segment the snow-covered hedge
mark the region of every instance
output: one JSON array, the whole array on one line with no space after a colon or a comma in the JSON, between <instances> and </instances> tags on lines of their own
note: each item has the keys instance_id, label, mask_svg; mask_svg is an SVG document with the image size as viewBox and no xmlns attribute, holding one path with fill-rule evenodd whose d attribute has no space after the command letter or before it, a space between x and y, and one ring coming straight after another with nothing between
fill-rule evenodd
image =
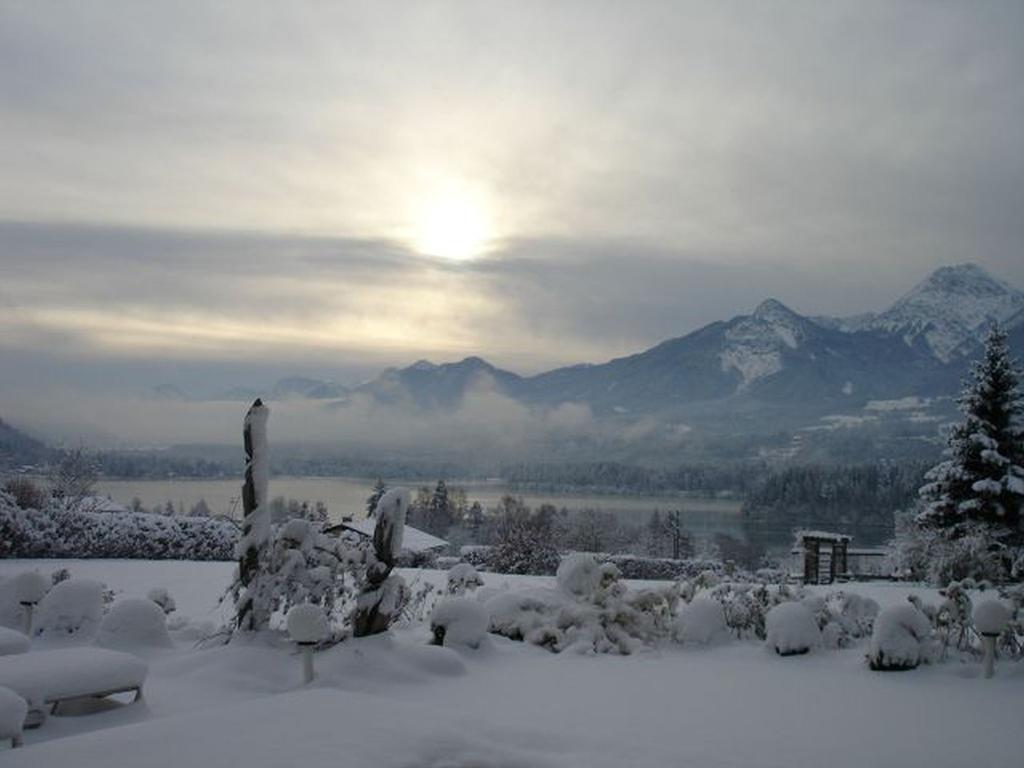
<instances>
[{"instance_id":1,"label":"snow-covered hedge","mask_svg":"<svg viewBox=\"0 0 1024 768\"><path fill-rule=\"evenodd\" d=\"M0 557L42 558L47 557L211 560L232 560L239 534L237 526L229 520L218 518L180 517L138 513L77 512L60 509L41 511L19 509L7 495L0 493Z\"/></svg>"}]
</instances>

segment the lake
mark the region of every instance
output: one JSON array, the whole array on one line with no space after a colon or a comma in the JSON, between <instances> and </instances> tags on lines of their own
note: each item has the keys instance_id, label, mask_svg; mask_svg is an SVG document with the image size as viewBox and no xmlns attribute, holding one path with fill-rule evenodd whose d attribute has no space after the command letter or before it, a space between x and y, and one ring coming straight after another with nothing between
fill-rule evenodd
<instances>
[{"instance_id":1,"label":"lake","mask_svg":"<svg viewBox=\"0 0 1024 768\"><path fill-rule=\"evenodd\" d=\"M687 528L699 536L739 530L740 500L670 496L612 495L585 493L514 492L502 483L473 481L462 483L453 481L449 486L464 488L469 501L479 501L485 509L494 507L502 496L510 492L523 498L533 508L546 503L572 510L596 509L626 516L639 516L644 519L654 510L680 510ZM187 511L203 498L213 512L240 517L240 479L173 479L168 480L107 480L96 483L97 491L127 506L137 496L145 507L163 506L169 500L176 509ZM343 516L363 516L366 498L371 494L373 480L358 478L281 476L270 480L270 496L325 502L332 520L339 520ZM423 483L403 483L412 490Z\"/></svg>"}]
</instances>

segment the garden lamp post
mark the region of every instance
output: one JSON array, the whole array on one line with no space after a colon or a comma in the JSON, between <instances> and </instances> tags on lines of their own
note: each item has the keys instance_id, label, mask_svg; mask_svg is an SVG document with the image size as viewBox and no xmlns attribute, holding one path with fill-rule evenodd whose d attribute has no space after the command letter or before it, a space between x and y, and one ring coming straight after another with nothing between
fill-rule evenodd
<instances>
[{"instance_id":1,"label":"garden lamp post","mask_svg":"<svg viewBox=\"0 0 1024 768\"><path fill-rule=\"evenodd\" d=\"M1011 617L1009 609L1002 603L996 600L986 600L976 606L973 612L973 619L975 627L982 637L984 648L984 678L991 678L994 673L994 661L996 640L1006 629Z\"/></svg>"},{"instance_id":2,"label":"garden lamp post","mask_svg":"<svg viewBox=\"0 0 1024 768\"><path fill-rule=\"evenodd\" d=\"M307 685L314 679L313 652L314 646L326 637L329 631L328 621L325 613L320 606L309 603L304 603L293 607L287 614L287 627L292 640L298 645L302 657L303 685Z\"/></svg>"},{"instance_id":3,"label":"garden lamp post","mask_svg":"<svg viewBox=\"0 0 1024 768\"><path fill-rule=\"evenodd\" d=\"M41 601L47 592L48 582L38 571L30 571L19 574L15 579L15 588L17 600L24 609L25 635L31 635L32 620L34 607Z\"/></svg>"}]
</instances>

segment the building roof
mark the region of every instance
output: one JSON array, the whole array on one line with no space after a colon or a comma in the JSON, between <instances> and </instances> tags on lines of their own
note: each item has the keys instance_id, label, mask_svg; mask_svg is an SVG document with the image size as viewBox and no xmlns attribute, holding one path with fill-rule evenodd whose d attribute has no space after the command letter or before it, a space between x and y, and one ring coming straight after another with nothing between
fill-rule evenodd
<instances>
[{"instance_id":1,"label":"building roof","mask_svg":"<svg viewBox=\"0 0 1024 768\"><path fill-rule=\"evenodd\" d=\"M797 532L796 537L797 542L800 543L808 539L834 542L838 543L851 541L852 537L849 535L831 532L807 530Z\"/></svg>"},{"instance_id":2,"label":"building roof","mask_svg":"<svg viewBox=\"0 0 1024 768\"><path fill-rule=\"evenodd\" d=\"M403 536L403 549L415 553L424 552L447 547L449 542L406 524ZM376 518L365 518L357 520L347 520L342 522L339 527L346 530L350 530L363 536L372 537L377 522Z\"/></svg>"},{"instance_id":3,"label":"building roof","mask_svg":"<svg viewBox=\"0 0 1024 768\"><path fill-rule=\"evenodd\" d=\"M97 512L120 513L129 512L128 508L114 501L109 497L93 495L84 497L80 500L76 506L76 510L80 512Z\"/></svg>"}]
</instances>

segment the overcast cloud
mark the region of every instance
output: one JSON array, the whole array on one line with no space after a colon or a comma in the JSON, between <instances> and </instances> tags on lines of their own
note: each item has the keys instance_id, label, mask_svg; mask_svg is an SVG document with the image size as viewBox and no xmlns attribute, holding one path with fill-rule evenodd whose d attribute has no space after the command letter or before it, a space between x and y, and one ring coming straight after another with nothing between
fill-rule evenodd
<instances>
[{"instance_id":1,"label":"overcast cloud","mask_svg":"<svg viewBox=\"0 0 1024 768\"><path fill-rule=\"evenodd\" d=\"M477 354L520 372L624 354L749 309L770 294L806 313L846 314L882 308L937 265L974 260L1009 282L1024 286L1024 5L1017 3L901 3L175 3L7 3L0 7L0 331L0 414L18 407L18 396L62 377L95 389L138 391L163 382L208 391L294 372L357 381L388 365ZM488 254L477 261L446 262L417 253L417 213L450 184L462 185L488 213Z\"/></svg>"}]
</instances>

